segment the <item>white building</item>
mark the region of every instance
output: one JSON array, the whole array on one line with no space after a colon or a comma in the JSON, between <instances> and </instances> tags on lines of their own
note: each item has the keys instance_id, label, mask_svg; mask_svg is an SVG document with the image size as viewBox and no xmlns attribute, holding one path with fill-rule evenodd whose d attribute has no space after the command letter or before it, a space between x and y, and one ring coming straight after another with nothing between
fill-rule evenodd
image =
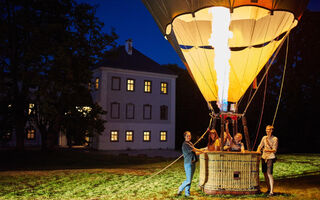
<instances>
[{"instance_id":1,"label":"white building","mask_svg":"<svg viewBox=\"0 0 320 200\"><path fill-rule=\"evenodd\" d=\"M176 76L169 70L160 65L133 48L130 39L126 44L126 46L118 47L114 57L104 60L94 71L94 89L92 93L94 101L98 103L107 112L106 117L105 129L102 134L93 138L92 148L102 150L117 150L140 149L174 149L175 145L175 98Z\"/></svg>"}]
</instances>

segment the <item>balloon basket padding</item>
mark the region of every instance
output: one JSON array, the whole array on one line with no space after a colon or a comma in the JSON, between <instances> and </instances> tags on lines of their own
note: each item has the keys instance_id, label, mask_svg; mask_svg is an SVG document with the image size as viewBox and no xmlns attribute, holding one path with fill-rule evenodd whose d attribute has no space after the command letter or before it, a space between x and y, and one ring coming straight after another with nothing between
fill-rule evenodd
<instances>
[{"instance_id":1,"label":"balloon basket padding","mask_svg":"<svg viewBox=\"0 0 320 200\"><path fill-rule=\"evenodd\" d=\"M260 154L255 152L247 151L243 153L241 152L223 152L211 152L205 153L200 155L200 165L199 184L200 188L204 193L212 195L217 194L225 194L238 195L255 194L260 193L259 172L259 168Z\"/></svg>"}]
</instances>

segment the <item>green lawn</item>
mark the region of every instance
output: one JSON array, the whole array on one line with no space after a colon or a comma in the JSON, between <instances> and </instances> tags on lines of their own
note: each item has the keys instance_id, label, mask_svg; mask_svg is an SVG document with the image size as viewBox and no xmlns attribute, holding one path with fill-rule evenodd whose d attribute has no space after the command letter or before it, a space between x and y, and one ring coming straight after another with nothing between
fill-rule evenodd
<instances>
[{"instance_id":1,"label":"green lawn","mask_svg":"<svg viewBox=\"0 0 320 200\"><path fill-rule=\"evenodd\" d=\"M97 152L71 151L60 151L52 153L31 152L27 153L1 152L0 155L7 161L0 165L0 199L80 199L89 199L93 200L108 199L186 199L183 196L177 197L175 195L177 188L185 178L183 167L183 161L181 160L162 173L150 179L146 179L173 161L160 158L148 158L141 156L136 157L107 155ZM320 199L320 154L290 154L286 155L279 155L274 169L275 183L276 181L275 192L278 194L270 199ZM246 198L263 199L268 197L264 194L240 196L208 196L201 192L197 186L199 175L199 170L197 167L191 189L192 197L188 199L231 199ZM261 182L262 191L266 190L264 183ZM263 177L261 173L260 177L263 182Z\"/></svg>"}]
</instances>

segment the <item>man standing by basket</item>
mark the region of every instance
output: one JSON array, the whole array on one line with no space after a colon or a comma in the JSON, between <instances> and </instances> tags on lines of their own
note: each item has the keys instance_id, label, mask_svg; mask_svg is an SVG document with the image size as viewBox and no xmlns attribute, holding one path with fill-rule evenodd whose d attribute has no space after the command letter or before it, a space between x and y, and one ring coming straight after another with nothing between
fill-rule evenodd
<instances>
[{"instance_id":1,"label":"man standing by basket","mask_svg":"<svg viewBox=\"0 0 320 200\"><path fill-rule=\"evenodd\" d=\"M179 195L181 194L184 189L185 191L185 196L190 196L190 189L193 176L195 169L195 164L197 161L198 160L196 154L205 153L202 150L195 148L191 141L191 133L188 131L187 130L184 134L185 141L183 142L182 147L182 151L184 158L184 167L186 175L186 179L179 187L177 195Z\"/></svg>"},{"instance_id":2,"label":"man standing by basket","mask_svg":"<svg viewBox=\"0 0 320 200\"><path fill-rule=\"evenodd\" d=\"M273 191L274 182L273 175L273 164L275 163L276 159L275 153L277 152L278 144L278 138L272 135L274 127L270 125L269 125L267 126L266 127L266 132L267 136L264 136L261 141L259 146L258 147L257 152L261 153L262 148L263 149L262 158L261 160L262 164L262 171L264 174L265 179L268 189L269 196L271 196L274 194Z\"/></svg>"}]
</instances>

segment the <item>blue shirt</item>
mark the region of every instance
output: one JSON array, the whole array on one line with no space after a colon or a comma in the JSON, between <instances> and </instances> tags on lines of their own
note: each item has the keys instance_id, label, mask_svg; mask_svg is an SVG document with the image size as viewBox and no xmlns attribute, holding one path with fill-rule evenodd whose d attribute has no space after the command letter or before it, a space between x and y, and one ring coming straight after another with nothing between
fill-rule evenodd
<instances>
[{"instance_id":1,"label":"blue shirt","mask_svg":"<svg viewBox=\"0 0 320 200\"><path fill-rule=\"evenodd\" d=\"M182 145L182 151L184 158L184 163L189 163L191 164L193 160L195 163L196 159L196 155L195 152L192 151L192 150L194 147L192 143L190 142L188 142L184 141Z\"/></svg>"}]
</instances>

